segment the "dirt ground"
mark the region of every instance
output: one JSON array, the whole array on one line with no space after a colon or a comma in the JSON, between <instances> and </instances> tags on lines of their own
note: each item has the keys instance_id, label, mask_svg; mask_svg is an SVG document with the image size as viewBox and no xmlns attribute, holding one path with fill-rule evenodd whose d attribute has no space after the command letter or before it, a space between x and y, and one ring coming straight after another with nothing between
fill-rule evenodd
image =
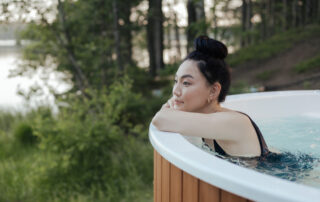
<instances>
[{"instance_id":1,"label":"dirt ground","mask_svg":"<svg viewBox=\"0 0 320 202\"><path fill-rule=\"evenodd\" d=\"M232 69L232 83L237 84L235 83L244 82L250 85L263 88L266 90L295 90L316 89L320 89L320 68L310 71L303 73L295 73L294 68L295 64L299 63L299 62L315 56L320 53L320 37L314 38L303 41L296 44L290 49L285 52L264 61L256 62L250 62L246 64L241 65ZM256 77L260 74L265 72L270 70L270 78L263 80Z\"/></svg>"}]
</instances>

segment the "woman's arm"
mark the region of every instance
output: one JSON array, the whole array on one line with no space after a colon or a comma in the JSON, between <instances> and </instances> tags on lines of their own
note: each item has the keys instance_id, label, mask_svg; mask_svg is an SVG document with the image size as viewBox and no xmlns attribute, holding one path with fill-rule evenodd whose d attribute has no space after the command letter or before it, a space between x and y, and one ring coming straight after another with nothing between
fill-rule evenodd
<instances>
[{"instance_id":1,"label":"woman's arm","mask_svg":"<svg viewBox=\"0 0 320 202\"><path fill-rule=\"evenodd\" d=\"M250 133L252 129L249 124L251 124L249 119L245 116L241 114L234 112L219 112L208 114L188 112L180 111L169 108L164 105L160 111L156 114L152 121L152 122L159 130L163 131L174 132L182 134L188 136L196 136L211 139L216 139L233 141L237 141L245 136L242 135Z\"/></svg>"}]
</instances>

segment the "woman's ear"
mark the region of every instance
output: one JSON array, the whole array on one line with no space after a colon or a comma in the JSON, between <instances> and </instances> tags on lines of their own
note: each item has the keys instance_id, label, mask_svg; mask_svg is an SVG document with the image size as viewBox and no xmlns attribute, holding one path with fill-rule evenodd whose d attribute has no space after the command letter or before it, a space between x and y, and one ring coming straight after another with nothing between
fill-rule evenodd
<instances>
[{"instance_id":1,"label":"woman's ear","mask_svg":"<svg viewBox=\"0 0 320 202\"><path fill-rule=\"evenodd\" d=\"M218 99L221 89L221 84L219 82L215 82L211 87L210 91L210 95L209 96L211 100L215 100Z\"/></svg>"}]
</instances>

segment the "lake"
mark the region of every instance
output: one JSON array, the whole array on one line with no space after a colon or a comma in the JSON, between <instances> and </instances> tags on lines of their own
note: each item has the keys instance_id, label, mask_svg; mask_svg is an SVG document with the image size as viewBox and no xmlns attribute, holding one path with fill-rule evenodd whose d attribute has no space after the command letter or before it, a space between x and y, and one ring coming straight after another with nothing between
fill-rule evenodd
<instances>
[{"instance_id":1,"label":"lake","mask_svg":"<svg viewBox=\"0 0 320 202\"><path fill-rule=\"evenodd\" d=\"M10 71L18 67L18 65L21 60L21 51L19 48L15 47L11 40L2 41L2 40L0 44L0 93L1 97L0 102L0 108L6 110L13 110L24 111L31 107L34 107L45 104L50 106L56 111L56 106L54 103L54 98L49 91L48 85L61 92L65 91L71 87L69 83L63 82L59 79L59 75L61 78L61 73L52 72L48 75L43 75L47 73L43 69L38 71L31 77L20 76L9 78ZM31 86L37 86L41 89L37 95L31 98L29 103L22 95L18 95L18 91L24 92L26 94Z\"/></svg>"}]
</instances>

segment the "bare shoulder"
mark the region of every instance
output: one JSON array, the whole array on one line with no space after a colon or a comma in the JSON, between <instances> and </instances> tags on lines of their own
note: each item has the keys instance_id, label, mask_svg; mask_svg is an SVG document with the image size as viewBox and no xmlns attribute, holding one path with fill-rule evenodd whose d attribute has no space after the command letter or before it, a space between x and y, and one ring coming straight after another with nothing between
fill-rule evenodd
<instances>
[{"instance_id":1,"label":"bare shoulder","mask_svg":"<svg viewBox=\"0 0 320 202\"><path fill-rule=\"evenodd\" d=\"M240 121L240 119L245 120L250 120L248 116L247 114L246 116L246 114L239 111L232 110L227 108L221 108L223 109L219 112L217 113L221 113L227 116L228 116L239 119Z\"/></svg>"},{"instance_id":2,"label":"bare shoulder","mask_svg":"<svg viewBox=\"0 0 320 202\"><path fill-rule=\"evenodd\" d=\"M232 126L237 126L235 125L241 126L247 128L248 126L251 127L251 124L252 126L249 116L241 112L232 110L231 109L223 108L222 107L222 111L215 113L216 115L221 117L221 118L226 120L228 123L233 124L235 124Z\"/></svg>"}]
</instances>

